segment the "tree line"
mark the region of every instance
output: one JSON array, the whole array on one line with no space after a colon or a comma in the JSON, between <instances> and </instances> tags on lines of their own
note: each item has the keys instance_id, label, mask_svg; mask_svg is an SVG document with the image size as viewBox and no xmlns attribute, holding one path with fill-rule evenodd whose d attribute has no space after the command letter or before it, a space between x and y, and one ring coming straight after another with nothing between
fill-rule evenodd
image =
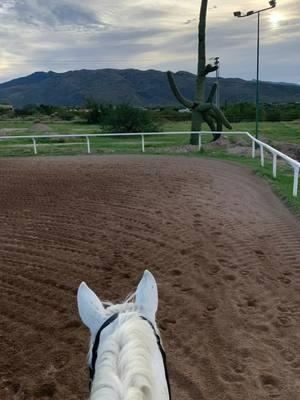
<instances>
[{"instance_id":1,"label":"tree line","mask_svg":"<svg viewBox=\"0 0 300 400\"><path fill-rule=\"evenodd\" d=\"M262 121L278 122L283 121L291 121L295 120L300 119L300 103L291 103L289 104L261 104L259 112L259 119ZM238 103L236 104L226 104L223 108L224 112L228 118L232 122L237 122L248 121L250 122L255 121L256 115L256 105L252 103Z\"/></svg>"},{"instance_id":2,"label":"tree line","mask_svg":"<svg viewBox=\"0 0 300 400\"><path fill-rule=\"evenodd\" d=\"M113 105L100 103L89 97L83 107L67 107L39 104L41 105L28 105L22 108L11 111L4 109L0 109L0 117L7 118L49 117L56 119L68 121L77 120L83 123L100 125L105 131L126 132L157 131L160 129L160 124L166 121L191 121L191 113L186 110L182 110L178 107L160 107L149 109L133 107L127 104ZM291 121L300 119L300 103L292 103L288 104L260 104L259 120L263 121L279 122L282 121ZM252 103L237 103L235 104L226 104L222 106L222 110L226 115L230 122L250 122L255 121L256 113L256 106Z\"/></svg>"}]
</instances>

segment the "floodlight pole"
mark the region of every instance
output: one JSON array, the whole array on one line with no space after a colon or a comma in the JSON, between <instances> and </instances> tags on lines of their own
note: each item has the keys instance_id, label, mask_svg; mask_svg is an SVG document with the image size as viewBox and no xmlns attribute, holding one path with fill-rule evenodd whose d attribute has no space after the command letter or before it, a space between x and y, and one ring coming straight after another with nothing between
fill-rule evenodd
<instances>
[{"instance_id":1,"label":"floodlight pole","mask_svg":"<svg viewBox=\"0 0 300 400\"><path fill-rule=\"evenodd\" d=\"M240 18L247 17L252 15L257 14L257 48L256 79L256 126L255 135L256 139L258 139L259 133L259 121L260 101L259 90L260 68L260 14L265 11L272 9L276 7L276 0L271 0L270 2L269 0L270 7L255 11L250 11L244 14L243 15L240 11L234 12L234 16Z\"/></svg>"},{"instance_id":2,"label":"floodlight pole","mask_svg":"<svg viewBox=\"0 0 300 400\"><path fill-rule=\"evenodd\" d=\"M220 78L220 64L219 57L215 57L215 66L217 67L216 72L216 81L217 85L216 100L216 105L219 109L220 105Z\"/></svg>"},{"instance_id":3,"label":"floodlight pole","mask_svg":"<svg viewBox=\"0 0 300 400\"><path fill-rule=\"evenodd\" d=\"M256 123L255 136L257 140L259 136L259 124L260 104L259 88L260 70L259 68L260 64L260 12L258 12L257 15L257 58L256 79Z\"/></svg>"}]
</instances>

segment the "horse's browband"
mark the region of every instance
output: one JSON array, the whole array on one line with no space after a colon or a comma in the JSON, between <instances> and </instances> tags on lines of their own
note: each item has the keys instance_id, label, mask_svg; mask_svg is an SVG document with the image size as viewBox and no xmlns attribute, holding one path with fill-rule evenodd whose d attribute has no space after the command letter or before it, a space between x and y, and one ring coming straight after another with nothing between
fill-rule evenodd
<instances>
[{"instance_id":1,"label":"horse's browband","mask_svg":"<svg viewBox=\"0 0 300 400\"><path fill-rule=\"evenodd\" d=\"M96 335L92 350L92 356L91 365L89 369L90 371L90 380L89 384L90 390L94 378L96 362L98 354L98 350L100 342L100 336L102 331L119 317L119 313L115 313L105 321L98 331ZM168 388L169 398L171 400L171 396L170 383L168 373L166 357L166 354L162 346L160 338L158 334L155 329L154 325L145 317L141 316L142 319L148 322L152 329L156 338L157 344L159 348L160 352L162 356L164 367L166 380Z\"/></svg>"}]
</instances>

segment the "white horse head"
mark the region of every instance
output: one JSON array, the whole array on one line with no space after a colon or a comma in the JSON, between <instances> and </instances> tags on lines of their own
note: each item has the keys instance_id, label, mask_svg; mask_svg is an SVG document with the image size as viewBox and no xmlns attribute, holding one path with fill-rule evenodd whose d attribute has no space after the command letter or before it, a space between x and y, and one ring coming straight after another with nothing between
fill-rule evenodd
<instances>
[{"instance_id":1,"label":"white horse head","mask_svg":"<svg viewBox=\"0 0 300 400\"><path fill-rule=\"evenodd\" d=\"M158 295L156 282L153 276L149 271L145 271L134 295L122 304L116 305L109 303L102 303L95 293L83 282L79 287L77 296L79 313L84 324L89 328L91 335L91 344L89 354L89 364L91 375L91 400L170 400L168 376L166 367L164 351L161 344L159 333L155 320L158 303Z\"/></svg>"}]
</instances>

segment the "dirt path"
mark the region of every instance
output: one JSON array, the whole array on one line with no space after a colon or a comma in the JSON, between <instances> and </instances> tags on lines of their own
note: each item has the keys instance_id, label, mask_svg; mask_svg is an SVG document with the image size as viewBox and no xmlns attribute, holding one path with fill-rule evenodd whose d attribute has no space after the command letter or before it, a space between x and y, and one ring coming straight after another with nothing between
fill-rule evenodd
<instances>
[{"instance_id":1,"label":"dirt path","mask_svg":"<svg viewBox=\"0 0 300 400\"><path fill-rule=\"evenodd\" d=\"M160 302L158 318L167 351L175 400L297 400L300 395L300 224L272 193L264 182L241 167L220 161L179 157L106 156L94 157L0 159L1 188L0 201L0 340L1 346L0 369L0 400L27 399L83 400L88 397L88 376L86 366L88 333L79 321L76 306L76 290L81 280L85 280L103 299L120 300L133 290L145 268L151 269L159 282Z\"/></svg>"}]
</instances>

